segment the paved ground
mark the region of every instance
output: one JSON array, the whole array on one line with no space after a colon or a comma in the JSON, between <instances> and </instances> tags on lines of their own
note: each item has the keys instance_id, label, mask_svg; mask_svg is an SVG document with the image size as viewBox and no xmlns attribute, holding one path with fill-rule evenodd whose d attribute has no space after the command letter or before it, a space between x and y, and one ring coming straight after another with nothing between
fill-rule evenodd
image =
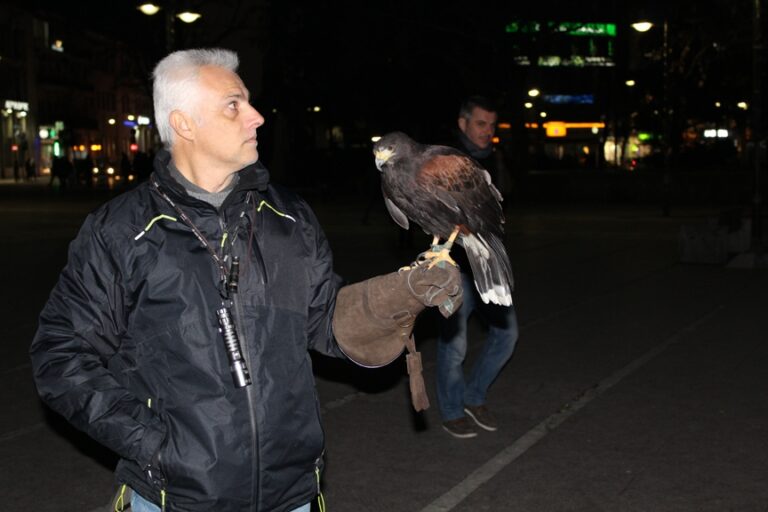
<instances>
[{"instance_id":1,"label":"paved ground","mask_svg":"<svg viewBox=\"0 0 768 512\"><path fill-rule=\"evenodd\" d=\"M421 415L411 413L403 360L381 370L363 370L322 358L315 358L327 440L327 469L323 482L328 511L571 511L768 511L768 400L764 375L768 362L768 271L738 270L712 265L678 264L678 235L681 224L701 222L718 212L701 209L673 210L674 217L661 218L657 207L635 206L542 205L516 208L509 213L507 242L517 278L516 302L521 325L519 348L492 389L489 400L503 427L472 440L455 440L442 431L435 405ZM2 296L0 337L0 511L94 512L110 500L113 457L46 411L34 394L26 352L39 311L64 261L67 246L85 212L101 201L101 197L60 198L38 189L19 193L0 187L0 232L5 250L0 253ZM414 233L415 248L401 247L398 231L377 207L365 226L360 222L365 204L352 201L315 205L335 250L338 272L353 281L406 264L427 240ZM428 390L434 403L434 317L422 316L416 334L425 359ZM482 337L482 324L472 324L475 352ZM360 260L363 249L372 259Z\"/></svg>"}]
</instances>

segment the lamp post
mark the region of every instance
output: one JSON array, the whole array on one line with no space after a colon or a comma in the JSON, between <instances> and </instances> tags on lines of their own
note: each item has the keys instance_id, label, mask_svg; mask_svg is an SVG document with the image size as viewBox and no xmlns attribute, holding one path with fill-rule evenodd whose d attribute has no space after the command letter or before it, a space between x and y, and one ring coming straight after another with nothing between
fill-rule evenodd
<instances>
[{"instance_id":1,"label":"lamp post","mask_svg":"<svg viewBox=\"0 0 768 512\"><path fill-rule=\"evenodd\" d=\"M669 96L669 28L667 17L665 15L662 25L662 89L661 99L662 121L661 145L662 159L662 215L667 218L670 214L670 199L671 179L669 161L671 145L670 142L670 117ZM641 33L645 33L655 26L652 22L646 20L642 20L631 24L632 28Z\"/></svg>"},{"instance_id":2,"label":"lamp post","mask_svg":"<svg viewBox=\"0 0 768 512\"><path fill-rule=\"evenodd\" d=\"M762 81L764 42L762 28L762 13L761 0L753 0L753 32L752 37L753 49L752 99L751 103L752 119L754 182L752 217L752 251L755 255L756 263L759 259L765 266L766 261L763 255L763 241L761 180L762 166L766 142L764 138L762 111Z\"/></svg>"},{"instance_id":3,"label":"lamp post","mask_svg":"<svg viewBox=\"0 0 768 512\"><path fill-rule=\"evenodd\" d=\"M186 9L176 12L171 4L164 8L149 1L138 6L138 9L144 14L150 16L157 14L160 10L164 10L166 53L173 51L175 44L175 18L179 19L183 22L189 24L196 22L201 16L198 12Z\"/></svg>"}]
</instances>

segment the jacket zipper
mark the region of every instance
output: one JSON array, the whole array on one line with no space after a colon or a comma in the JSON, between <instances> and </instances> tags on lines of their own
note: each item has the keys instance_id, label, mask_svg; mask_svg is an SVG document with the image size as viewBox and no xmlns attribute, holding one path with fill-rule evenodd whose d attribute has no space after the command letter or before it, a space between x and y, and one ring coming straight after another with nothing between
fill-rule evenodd
<instances>
[{"instance_id":1,"label":"jacket zipper","mask_svg":"<svg viewBox=\"0 0 768 512\"><path fill-rule=\"evenodd\" d=\"M258 436L257 421L254 403L255 403L254 390L257 379L254 373L253 378L254 384L245 387L248 405L252 445L251 449L252 455L252 470L253 474L251 492L251 503L255 503L256 492L260 484L258 448ZM232 299L234 307L234 312L235 322L238 330L241 334L243 356L247 363L249 368L255 371L251 358L250 358L244 331L241 320L243 318L241 305L239 300L237 294L233 294Z\"/></svg>"},{"instance_id":2,"label":"jacket zipper","mask_svg":"<svg viewBox=\"0 0 768 512\"><path fill-rule=\"evenodd\" d=\"M258 446L258 435L257 420L255 408L254 385L250 385L245 387L251 434L252 471L251 486L251 503L254 509L258 509L258 503L256 503L256 495L260 485ZM231 294L230 300L232 301L234 322L241 341L241 349L248 368L255 370L249 354L248 344L246 340L246 332L243 327L242 320L244 317L241 304L237 293L243 289L238 287L238 291ZM223 233L223 237L227 235L226 224L220 214L219 220ZM230 256L234 256L234 246L236 239L234 236L231 242ZM256 382L255 374L252 381Z\"/></svg>"}]
</instances>

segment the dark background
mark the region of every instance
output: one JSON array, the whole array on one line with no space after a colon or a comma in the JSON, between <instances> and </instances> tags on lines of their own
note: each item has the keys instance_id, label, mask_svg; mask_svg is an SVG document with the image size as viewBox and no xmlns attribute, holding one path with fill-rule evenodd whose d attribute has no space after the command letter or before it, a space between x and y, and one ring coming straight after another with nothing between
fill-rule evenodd
<instances>
[{"instance_id":1,"label":"dark background","mask_svg":"<svg viewBox=\"0 0 768 512\"><path fill-rule=\"evenodd\" d=\"M506 189L508 205L555 200L657 203L667 216L673 204L703 204L760 218L766 189L765 168L765 2L754 0L679 2L602 0L591 2L544 1L524 3L497 1L453 2L389 0L381 2L323 1L310 2L165 0L156 16L140 14L135 1L69 3L35 0L0 2L0 98L30 102L26 129L4 117L0 166L3 178L11 178L14 160L36 159L36 174L45 180L51 166L39 149L38 129L64 122L58 137L79 171L70 188L98 186L123 189L145 178L159 141L150 124L139 134L123 124L130 113L152 118L150 71L169 50L218 46L236 50L241 58L240 72L266 122L259 130L260 155L275 181L324 200L353 195L378 198L378 176L371 158L372 137L394 130L404 131L422 143L455 144L457 112L462 99L475 93L494 99L499 111L498 147L508 167ZM575 27L607 22L616 28L612 37L562 33L563 22ZM545 133L544 122L583 122L600 128L569 128L567 137L554 138ZM202 14L193 25L176 21L174 14L188 9ZM653 22L653 28L644 34L631 29L631 23L642 19ZM586 104L553 103L554 97L589 97ZM107 178L103 171L111 166L124 180ZM598 64L565 65L592 56ZM55 40L65 41L63 53L50 48ZM527 94L532 87L542 92L536 99ZM89 176L91 166L99 169L99 176ZM103 149L87 154L94 143ZM706 137L719 130L726 136Z\"/></svg>"}]
</instances>

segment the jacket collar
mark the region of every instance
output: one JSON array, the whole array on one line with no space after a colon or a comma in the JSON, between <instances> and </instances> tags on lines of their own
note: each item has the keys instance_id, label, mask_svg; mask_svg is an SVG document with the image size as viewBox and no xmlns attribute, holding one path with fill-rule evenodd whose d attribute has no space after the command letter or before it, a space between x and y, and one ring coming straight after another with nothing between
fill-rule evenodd
<instances>
[{"instance_id":1,"label":"jacket collar","mask_svg":"<svg viewBox=\"0 0 768 512\"><path fill-rule=\"evenodd\" d=\"M239 171L239 179L235 188L230 195L243 191L256 190L260 192L266 191L269 183L269 173L266 167L259 160L257 162L244 168ZM169 151L165 149L161 149L157 154L154 161L154 173L159 184L164 188L171 191L178 197L189 197L184 189L171 175L169 168L169 164L171 160L171 155Z\"/></svg>"}]
</instances>

